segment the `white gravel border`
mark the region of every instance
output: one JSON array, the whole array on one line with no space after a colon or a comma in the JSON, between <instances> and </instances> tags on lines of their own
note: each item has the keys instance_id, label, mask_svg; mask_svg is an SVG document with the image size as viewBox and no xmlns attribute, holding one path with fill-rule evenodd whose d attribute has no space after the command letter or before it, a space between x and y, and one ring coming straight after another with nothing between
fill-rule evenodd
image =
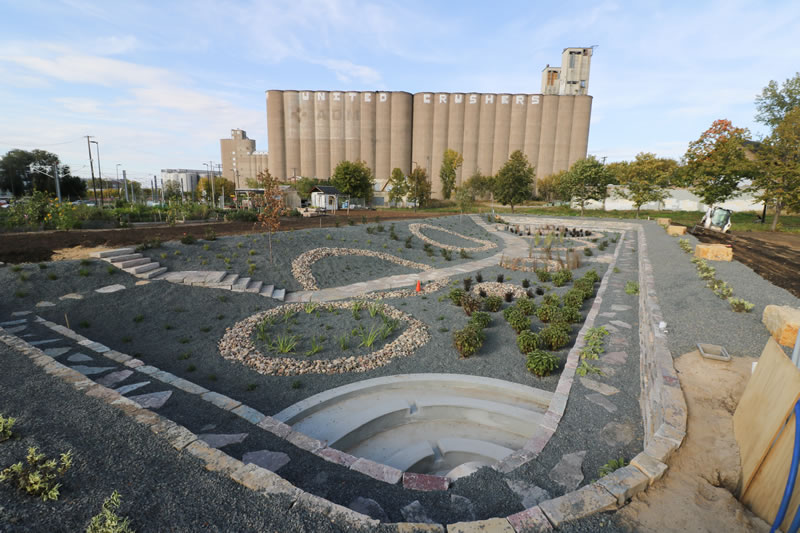
<instances>
[{"instance_id":1,"label":"white gravel border","mask_svg":"<svg viewBox=\"0 0 800 533\"><path fill-rule=\"evenodd\" d=\"M442 227L421 223L409 224L408 228L411 233L422 241L442 249L453 251L458 251L463 250L469 252L480 252L492 249L497 248L497 244L491 241L479 239L474 237L470 237ZM436 230L456 236L463 239L477 243L480 246L474 247L461 247L443 244L435 240L424 235L421 230L424 228Z\"/></svg>"}]
</instances>

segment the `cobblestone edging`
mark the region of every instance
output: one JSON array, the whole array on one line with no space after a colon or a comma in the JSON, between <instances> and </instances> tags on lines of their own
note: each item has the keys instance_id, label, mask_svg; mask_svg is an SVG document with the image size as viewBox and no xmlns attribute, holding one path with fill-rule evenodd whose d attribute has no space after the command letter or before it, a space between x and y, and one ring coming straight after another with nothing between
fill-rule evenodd
<instances>
[{"instance_id":1,"label":"cobblestone edging","mask_svg":"<svg viewBox=\"0 0 800 533\"><path fill-rule=\"evenodd\" d=\"M387 253L361 249L347 248L337 248L321 247L304 252L292 261L291 271L293 275L305 290L320 290L311 271L311 266L322 258L337 256L359 256L374 257L407 267L417 269L424 271L433 270L432 266L403 259Z\"/></svg>"},{"instance_id":2,"label":"cobblestone edging","mask_svg":"<svg viewBox=\"0 0 800 533\"><path fill-rule=\"evenodd\" d=\"M251 316L229 327L218 344L222 357L242 363L262 374L286 376L314 373L329 374L352 372L365 372L388 364L393 358L410 356L417 349L428 342L431 336L426 325L413 317L387 304L379 304L384 315L396 320L405 322L407 327L396 339L371 353L360 356L342 357L330 360L304 360L288 357L269 357L258 351L251 339L252 332L258 323L265 319L278 316L287 311L301 312L307 304L291 303L279 306ZM352 309L357 301L346 301L326 304L310 304L341 309Z\"/></svg>"},{"instance_id":3,"label":"cobblestone edging","mask_svg":"<svg viewBox=\"0 0 800 533\"><path fill-rule=\"evenodd\" d=\"M445 228L422 223L413 223L408 226L410 232L422 241L442 249L453 251L458 251L463 250L469 252L480 252L492 249L497 248L497 244L491 241L470 237ZM462 247L443 244L431 238L424 235L421 230L424 228L444 232L475 243L479 244L479 246L473 247Z\"/></svg>"},{"instance_id":4,"label":"cobblestone edging","mask_svg":"<svg viewBox=\"0 0 800 533\"><path fill-rule=\"evenodd\" d=\"M642 389L642 405L645 434L644 451L635 457L629 466L620 469L587 486L506 517L447 525L447 532L496 531L509 532L552 531L553 527L603 511L616 509L661 477L667 468L665 462L681 443L686 430L686 407L663 330L659 327L662 317L655 292L652 267L647 256L647 245L643 229L637 224L611 224L598 222L592 224L619 231L632 230L638 233L640 296L640 349ZM204 461L207 469L221 471L239 483L265 495L275 494L291 496L293 504L356 528L371 528L379 523L374 519L302 491L271 471L233 459L223 452L209 447L184 427L167 420L54 360L29 344L0 328L0 341L28 355L47 372L73 384L76 388L110 403L166 439L178 450L185 450ZM44 325L115 361L200 397L322 458L391 484L402 482L404 487L417 490L446 490L450 483L446 478L404 472L327 447L327 444L295 431L289 426L232 399L204 388L88 339L62 326L37 318ZM555 432L565 410L586 330L594 323L609 279L607 274L602 281L593 305L572 349L539 432L522 448L494 467L501 472L509 472L537 456ZM441 524L387 524L402 532L421 531L446 531ZM613 269L627 236L623 234L609 268Z\"/></svg>"}]
</instances>

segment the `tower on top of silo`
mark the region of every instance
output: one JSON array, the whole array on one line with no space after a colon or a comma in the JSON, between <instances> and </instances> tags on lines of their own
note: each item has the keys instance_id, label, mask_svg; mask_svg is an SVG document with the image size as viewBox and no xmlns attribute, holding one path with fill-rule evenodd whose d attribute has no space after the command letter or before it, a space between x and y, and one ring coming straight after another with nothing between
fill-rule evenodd
<instances>
[{"instance_id":1,"label":"tower on top of silo","mask_svg":"<svg viewBox=\"0 0 800 533\"><path fill-rule=\"evenodd\" d=\"M561 67L552 67L548 64L542 72L542 94L559 95L588 95L588 90L591 59L594 47L570 47L563 50Z\"/></svg>"}]
</instances>

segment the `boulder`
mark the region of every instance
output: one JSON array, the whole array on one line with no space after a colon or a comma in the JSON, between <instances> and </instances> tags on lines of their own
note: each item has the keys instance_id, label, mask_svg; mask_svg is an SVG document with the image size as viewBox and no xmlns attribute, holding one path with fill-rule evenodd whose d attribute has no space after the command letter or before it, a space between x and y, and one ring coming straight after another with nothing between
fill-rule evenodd
<instances>
[{"instance_id":1,"label":"boulder","mask_svg":"<svg viewBox=\"0 0 800 533\"><path fill-rule=\"evenodd\" d=\"M673 236L678 236L685 235L688 229L684 226L672 225L668 225L666 229L668 235Z\"/></svg>"},{"instance_id":2,"label":"boulder","mask_svg":"<svg viewBox=\"0 0 800 533\"><path fill-rule=\"evenodd\" d=\"M664 227L671 225L671 219L669 218L657 218L656 220L658 224Z\"/></svg>"},{"instance_id":3,"label":"boulder","mask_svg":"<svg viewBox=\"0 0 800 533\"><path fill-rule=\"evenodd\" d=\"M695 256L701 258L714 261L732 261L733 256L732 248L728 245L722 244L704 244L698 243L695 248Z\"/></svg>"},{"instance_id":4,"label":"boulder","mask_svg":"<svg viewBox=\"0 0 800 533\"><path fill-rule=\"evenodd\" d=\"M775 340L780 344L789 347L793 347L800 328L800 309L787 306L767 305L763 312L762 321Z\"/></svg>"}]
</instances>

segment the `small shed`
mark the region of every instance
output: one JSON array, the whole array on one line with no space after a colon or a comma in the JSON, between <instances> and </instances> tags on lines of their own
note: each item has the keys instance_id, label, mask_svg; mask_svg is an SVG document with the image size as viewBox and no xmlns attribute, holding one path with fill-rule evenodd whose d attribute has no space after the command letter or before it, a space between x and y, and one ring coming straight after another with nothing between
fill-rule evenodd
<instances>
[{"instance_id":1,"label":"small shed","mask_svg":"<svg viewBox=\"0 0 800 533\"><path fill-rule=\"evenodd\" d=\"M338 209L340 193L336 187L332 186L326 186L318 185L311 189L311 205L316 208L323 209L327 211L335 211Z\"/></svg>"}]
</instances>

